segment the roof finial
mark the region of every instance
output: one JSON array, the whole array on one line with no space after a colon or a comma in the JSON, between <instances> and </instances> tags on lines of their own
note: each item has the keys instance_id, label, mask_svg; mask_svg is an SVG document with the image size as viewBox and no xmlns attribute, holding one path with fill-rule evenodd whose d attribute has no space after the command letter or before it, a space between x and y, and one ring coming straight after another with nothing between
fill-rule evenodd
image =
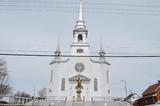
<instances>
[{"instance_id":1,"label":"roof finial","mask_svg":"<svg viewBox=\"0 0 160 106\"><path fill-rule=\"evenodd\" d=\"M100 51L103 51L103 47L102 40L102 36L100 39Z\"/></svg>"},{"instance_id":2,"label":"roof finial","mask_svg":"<svg viewBox=\"0 0 160 106\"><path fill-rule=\"evenodd\" d=\"M58 40L57 49L60 50L60 37L58 37Z\"/></svg>"},{"instance_id":3,"label":"roof finial","mask_svg":"<svg viewBox=\"0 0 160 106\"><path fill-rule=\"evenodd\" d=\"M57 50L55 51L55 55L58 56L60 56L61 53L60 48L60 38L58 38Z\"/></svg>"},{"instance_id":4,"label":"roof finial","mask_svg":"<svg viewBox=\"0 0 160 106\"><path fill-rule=\"evenodd\" d=\"M83 21L83 8L82 4L83 6L82 0L80 0L80 4L79 17L79 21Z\"/></svg>"},{"instance_id":5,"label":"roof finial","mask_svg":"<svg viewBox=\"0 0 160 106\"><path fill-rule=\"evenodd\" d=\"M102 39L101 37L100 40L100 49L99 54L101 57L105 56L105 52L103 48Z\"/></svg>"}]
</instances>

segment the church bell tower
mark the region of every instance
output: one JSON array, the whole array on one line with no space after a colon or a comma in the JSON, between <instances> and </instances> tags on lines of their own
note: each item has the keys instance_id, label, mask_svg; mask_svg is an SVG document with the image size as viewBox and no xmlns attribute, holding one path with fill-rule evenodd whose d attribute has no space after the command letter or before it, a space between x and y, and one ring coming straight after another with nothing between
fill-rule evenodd
<instances>
[{"instance_id":1,"label":"church bell tower","mask_svg":"<svg viewBox=\"0 0 160 106\"><path fill-rule=\"evenodd\" d=\"M73 35L74 41L72 42L71 49L71 54L74 55L89 55L89 45L87 40L88 38L88 30L86 29L85 22L83 18L83 13L82 4L82 0L80 2L80 4L79 17L77 23L76 21L76 25L73 31Z\"/></svg>"}]
</instances>

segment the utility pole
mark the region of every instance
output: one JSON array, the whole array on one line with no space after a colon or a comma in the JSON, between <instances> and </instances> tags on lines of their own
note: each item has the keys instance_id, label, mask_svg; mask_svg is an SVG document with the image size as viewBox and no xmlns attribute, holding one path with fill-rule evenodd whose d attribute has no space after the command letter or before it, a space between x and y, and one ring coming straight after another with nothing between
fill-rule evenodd
<instances>
[{"instance_id":1,"label":"utility pole","mask_svg":"<svg viewBox=\"0 0 160 106\"><path fill-rule=\"evenodd\" d=\"M125 96L126 98L128 94L127 93L127 85L126 80L121 80L121 81L124 85Z\"/></svg>"}]
</instances>

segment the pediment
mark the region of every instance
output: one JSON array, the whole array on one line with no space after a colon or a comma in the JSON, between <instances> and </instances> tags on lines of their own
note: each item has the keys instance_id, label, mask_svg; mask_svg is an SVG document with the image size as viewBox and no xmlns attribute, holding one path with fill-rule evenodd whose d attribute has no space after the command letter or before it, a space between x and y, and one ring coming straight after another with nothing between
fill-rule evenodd
<instances>
[{"instance_id":1,"label":"pediment","mask_svg":"<svg viewBox=\"0 0 160 106\"><path fill-rule=\"evenodd\" d=\"M79 74L77 75L70 78L69 77L69 81L76 81L76 80L79 76L81 80L84 81L90 81L90 78L87 77L83 75Z\"/></svg>"}]
</instances>

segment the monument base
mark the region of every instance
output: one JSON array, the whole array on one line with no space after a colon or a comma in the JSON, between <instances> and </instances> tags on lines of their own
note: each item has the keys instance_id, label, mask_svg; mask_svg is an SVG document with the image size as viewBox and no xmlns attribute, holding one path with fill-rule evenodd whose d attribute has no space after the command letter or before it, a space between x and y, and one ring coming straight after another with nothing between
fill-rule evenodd
<instances>
[{"instance_id":1,"label":"monument base","mask_svg":"<svg viewBox=\"0 0 160 106\"><path fill-rule=\"evenodd\" d=\"M76 92L77 92L77 96L76 101L81 102L82 102L81 93L82 92L80 88L78 88Z\"/></svg>"}]
</instances>

